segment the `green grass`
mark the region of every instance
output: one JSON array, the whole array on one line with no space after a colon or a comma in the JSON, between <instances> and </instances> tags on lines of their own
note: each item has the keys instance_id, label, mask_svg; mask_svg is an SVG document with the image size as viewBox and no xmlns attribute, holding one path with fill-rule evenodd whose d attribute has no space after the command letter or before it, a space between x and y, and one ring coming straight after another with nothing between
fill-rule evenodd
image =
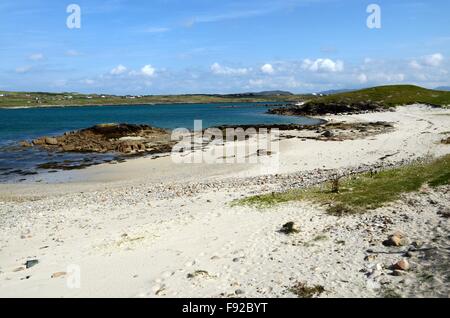
<instances>
[{"instance_id":1,"label":"green grass","mask_svg":"<svg viewBox=\"0 0 450 318\"><path fill-rule=\"evenodd\" d=\"M267 208L282 203L293 201L311 201L327 205L327 212L333 215L343 215L362 212L375 209L384 205L385 203L394 201L399 198L402 193L414 192L420 189L422 185L427 183L433 187L450 184L450 155L430 162L413 164L399 168L383 171L372 175L368 173L357 175L341 180L339 184L339 192L334 194L331 190L331 183L327 183L317 186L305 189L295 189L286 192L255 196L243 199L233 202L233 205L241 205L254 206L260 208Z\"/></svg>"},{"instance_id":2,"label":"green grass","mask_svg":"<svg viewBox=\"0 0 450 318\"><path fill-rule=\"evenodd\" d=\"M204 95L200 94L186 95L149 95L132 98L124 96L93 94L82 94L65 92L59 93L31 92L0 92L4 96L0 97L0 107L31 106L60 106L107 105L121 105L158 104L187 103L227 103L250 102L280 102L301 101L312 97L310 95L254 95L250 94L232 95Z\"/></svg>"},{"instance_id":3,"label":"green grass","mask_svg":"<svg viewBox=\"0 0 450 318\"><path fill-rule=\"evenodd\" d=\"M326 104L337 103L346 103L373 102L380 103L383 107L388 108L395 106L414 104L418 103L423 104L442 106L450 105L450 91L441 91L431 90L412 85L392 85L390 86L382 86L349 92L320 97L308 103L322 103Z\"/></svg>"}]
</instances>

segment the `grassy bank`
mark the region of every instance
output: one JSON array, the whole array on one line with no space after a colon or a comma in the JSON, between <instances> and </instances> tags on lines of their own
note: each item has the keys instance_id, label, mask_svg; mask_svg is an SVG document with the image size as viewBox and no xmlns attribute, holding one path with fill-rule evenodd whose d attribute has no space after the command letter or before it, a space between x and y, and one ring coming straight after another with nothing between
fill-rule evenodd
<instances>
[{"instance_id":1,"label":"grassy bank","mask_svg":"<svg viewBox=\"0 0 450 318\"><path fill-rule=\"evenodd\" d=\"M320 97L308 103L321 103L328 104L349 103L353 104L370 102L377 103L387 108L401 105L420 104L424 104L442 106L450 105L450 91L443 91L431 90L412 85L393 85L391 86L381 86L355 91Z\"/></svg>"},{"instance_id":2,"label":"grassy bank","mask_svg":"<svg viewBox=\"0 0 450 318\"><path fill-rule=\"evenodd\" d=\"M250 197L234 202L233 205L244 205L255 206L259 208L264 208L271 207L277 204L293 201L311 201L323 204L327 206L327 212L334 215L342 215L362 212L380 207L399 198L402 193L414 192L420 189L422 185L427 184L433 187L450 184L450 154L439 159L425 163L418 163L373 174L369 173L356 175L339 181L338 183L332 181L328 183L305 189L297 189L284 192Z\"/></svg>"}]
</instances>

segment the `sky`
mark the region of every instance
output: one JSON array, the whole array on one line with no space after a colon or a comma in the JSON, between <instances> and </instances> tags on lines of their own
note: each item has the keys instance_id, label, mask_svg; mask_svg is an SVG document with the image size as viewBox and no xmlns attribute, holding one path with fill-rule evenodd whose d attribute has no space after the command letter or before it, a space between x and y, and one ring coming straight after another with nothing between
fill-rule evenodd
<instances>
[{"instance_id":1,"label":"sky","mask_svg":"<svg viewBox=\"0 0 450 318\"><path fill-rule=\"evenodd\" d=\"M430 88L450 85L450 1L446 0L172 0L71 0L1 0L0 8L0 90L128 94L234 93L269 90L285 90L297 93L309 93L333 89L356 88L388 84L415 84ZM73 9L72 3L80 10L79 19ZM367 10L370 4L376 4L377 11Z\"/></svg>"}]
</instances>

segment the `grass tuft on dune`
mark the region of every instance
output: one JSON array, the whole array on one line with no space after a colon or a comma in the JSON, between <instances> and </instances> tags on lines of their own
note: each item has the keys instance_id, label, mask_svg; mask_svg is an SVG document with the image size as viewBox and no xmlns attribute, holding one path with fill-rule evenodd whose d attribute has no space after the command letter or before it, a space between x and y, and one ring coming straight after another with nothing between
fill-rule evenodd
<instances>
[{"instance_id":1,"label":"grass tuft on dune","mask_svg":"<svg viewBox=\"0 0 450 318\"><path fill-rule=\"evenodd\" d=\"M441 158L425 163L417 163L398 168L387 170L374 174L368 173L355 175L339 181L338 192L334 189L336 185L331 182L304 189L295 189L284 192L255 196L246 198L233 202L233 205L239 205L254 206L258 208L269 208L282 203L294 201L310 201L326 205L328 214L340 216L349 214L360 213L378 208L389 202L399 199L401 194L417 191L424 185L427 184L432 187L436 187L450 184L450 154Z\"/></svg>"}]
</instances>

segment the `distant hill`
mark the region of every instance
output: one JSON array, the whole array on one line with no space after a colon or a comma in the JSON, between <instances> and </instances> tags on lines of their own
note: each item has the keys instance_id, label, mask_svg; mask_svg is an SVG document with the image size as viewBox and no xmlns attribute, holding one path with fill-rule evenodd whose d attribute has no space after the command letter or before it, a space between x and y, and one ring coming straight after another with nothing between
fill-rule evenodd
<instances>
[{"instance_id":1,"label":"distant hill","mask_svg":"<svg viewBox=\"0 0 450 318\"><path fill-rule=\"evenodd\" d=\"M275 109L270 110L270 113L292 115L321 115L329 113L355 113L365 111L374 111L386 109L399 105L422 104L437 106L445 106L450 105L450 92L443 91L431 90L412 85L393 85L391 86L382 86L349 92L319 97L307 102L302 105Z\"/></svg>"},{"instance_id":2,"label":"distant hill","mask_svg":"<svg viewBox=\"0 0 450 318\"><path fill-rule=\"evenodd\" d=\"M450 86L443 86L435 88L435 90L444 91L450 91Z\"/></svg>"},{"instance_id":3,"label":"distant hill","mask_svg":"<svg viewBox=\"0 0 450 318\"><path fill-rule=\"evenodd\" d=\"M286 91L276 90L275 91L271 91L253 92L240 93L232 94L228 94L224 96L227 96L239 97L254 96L293 96L294 94L290 92ZM214 95L217 96L221 96L219 95Z\"/></svg>"},{"instance_id":4,"label":"distant hill","mask_svg":"<svg viewBox=\"0 0 450 318\"><path fill-rule=\"evenodd\" d=\"M287 96L294 95L294 94L288 91L274 90L276 91L265 91L257 93L255 93L255 95L260 96Z\"/></svg>"},{"instance_id":5,"label":"distant hill","mask_svg":"<svg viewBox=\"0 0 450 318\"><path fill-rule=\"evenodd\" d=\"M64 92L60 93L34 92L12 92L0 91L0 107L31 107L54 106L71 106L75 105L79 106L88 105L125 105L160 104L187 103L228 103L251 102L293 102L304 101L310 97L307 95L295 95L289 92L283 91L267 91L251 93L231 94L194 94L172 95L129 95L121 96L106 94L85 94Z\"/></svg>"},{"instance_id":6,"label":"distant hill","mask_svg":"<svg viewBox=\"0 0 450 318\"><path fill-rule=\"evenodd\" d=\"M343 93L355 91L357 89L336 89L334 90L329 90L320 92L319 94L326 95L331 95Z\"/></svg>"},{"instance_id":7,"label":"distant hill","mask_svg":"<svg viewBox=\"0 0 450 318\"><path fill-rule=\"evenodd\" d=\"M384 107L390 107L399 105L403 105L419 103L433 105L450 105L450 92L445 92L423 88L418 86L410 85L391 85L389 86L382 86L370 88L320 97L310 102L323 103L343 103L341 102L353 103L368 102L377 103Z\"/></svg>"}]
</instances>

